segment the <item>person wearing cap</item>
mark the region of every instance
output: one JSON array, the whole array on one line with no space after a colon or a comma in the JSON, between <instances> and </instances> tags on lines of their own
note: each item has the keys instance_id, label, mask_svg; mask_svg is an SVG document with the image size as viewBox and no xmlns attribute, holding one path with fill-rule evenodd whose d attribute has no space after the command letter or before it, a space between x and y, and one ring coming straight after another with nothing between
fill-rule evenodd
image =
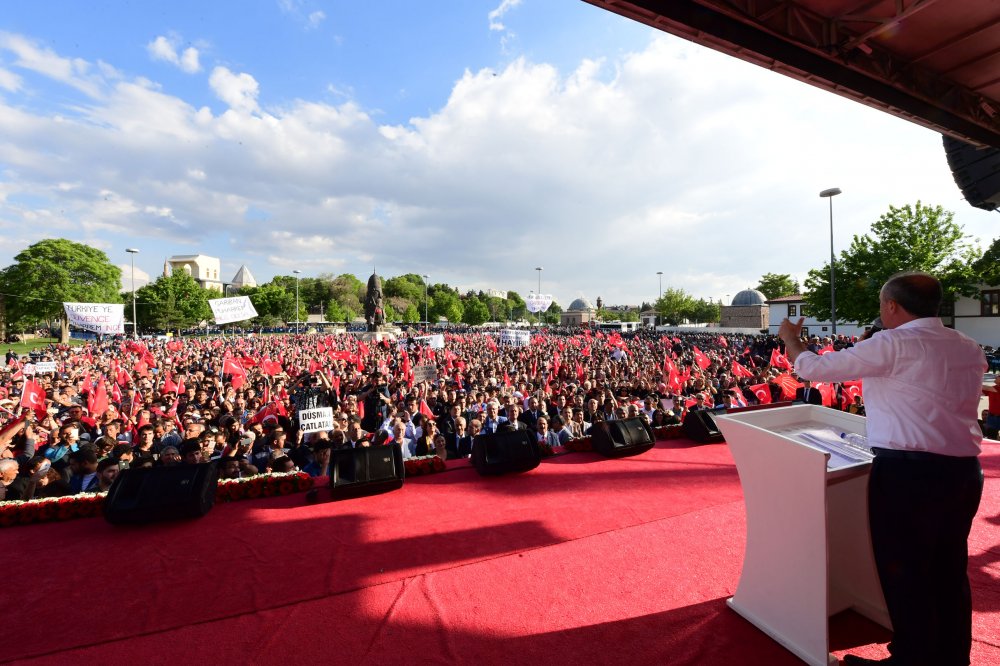
<instances>
[{"instance_id":1,"label":"person wearing cap","mask_svg":"<svg viewBox=\"0 0 1000 666\"><path fill-rule=\"evenodd\" d=\"M968 536L981 499L984 477L979 460L982 436L977 419L986 359L978 343L963 334L945 327L938 315L943 296L941 281L925 272L905 272L891 276L880 289L879 306L884 330L850 348L821 356L808 352L801 341L802 318L795 324L785 318L778 331L799 376L822 381L864 380L868 441L875 455L868 479L868 515L874 558L893 631L888 660L876 661L847 654L845 664L873 664L957 666L969 665L972 639L972 605L968 572Z\"/></svg>"}]
</instances>

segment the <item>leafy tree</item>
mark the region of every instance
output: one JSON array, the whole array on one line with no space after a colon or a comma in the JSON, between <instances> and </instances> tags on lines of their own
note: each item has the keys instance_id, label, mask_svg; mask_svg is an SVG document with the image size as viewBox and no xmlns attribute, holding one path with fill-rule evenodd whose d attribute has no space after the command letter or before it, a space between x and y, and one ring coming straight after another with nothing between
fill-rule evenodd
<instances>
[{"instance_id":1,"label":"leafy tree","mask_svg":"<svg viewBox=\"0 0 1000 666\"><path fill-rule=\"evenodd\" d=\"M330 285L331 299L336 302L345 315L349 315L348 319L352 320L359 314L364 312L363 304L366 293L366 284L353 275L344 273L334 279ZM340 321L340 319L335 319L328 317L331 321ZM328 307L332 310L334 309L331 303Z\"/></svg>"},{"instance_id":2,"label":"leafy tree","mask_svg":"<svg viewBox=\"0 0 1000 666\"><path fill-rule=\"evenodd\" d=\"M63 302L91 302L120 303L121 270L111 263L104 252L66 239L47 239L34 244L17 255L14 263L0 271L0 291L14 295L6 297L6 324L22 327L41 320L63 320L61 340L68 341L68 325L64 315Z\"/></svg>"},{"instance_id":3,"label":"leafy tree","mask_svg":"<svg viewBox=\"0 0 1000 666\"><path fill-rule=\"evenodd\" d=\"M557 302L553 301L548 308L542 315L542 321L547 324L556 325L560 324L560 316L563 311L562 307Z\"/></svg>"},{"instance_id":4,"label":"leafy tree","mask_svg":"<svg viewBox=\"0 0 1000 666\"><path fill-rule=\"evenodd\" d=\"M510 310L510 315L511 319L519 320L525 318L527 313L526 303L518 293L514 291L507 291L507 299Z\"/></svg>"},{"instance_id":5,"label":"leafy tree","mask_svg":"<svg viewBox=\"0 0 1000 666\"><path fill-rule=\"evenodd\" d=\"M982 256L973 266L973 268L979 276L979 280L991 286L995 286L1000 284L1000 238L996 238L992 243L984 252Z\"/></svg>"},{"instance_id":6,"label":"leafy tree","mask_svg":"<svg viewBox=\"0 0 1000 666\"><path fill-rule=\"evenodd\" d=\"M463 303L457 292L443 285L435 285L429 307L429 316L432 321L436 321L439 317L443 317L453 324L463 320L464 308Z\"/></svg>"},{"instance_id":7,"label":"leafy tree","mask_svg":"<svg viewBox=\"0 0 1000 666\"><path fill-rule=\"evenodd\" d=\"M981 255L978 249L971 245L961 226L953 221L953 214L939 206L924 206L918 201L915 206L892 207L872 225L870 235L854 236L849 249L842 251L835 265L837 320L864 323L872 321L879 313L879 289L893 273L905 270L920 270L933 274L942 281L946 302L960 295L976 295L980 272L975 267ZM831 313L828 263L821 268L810 270L805 283L806 292L804 296L811 316L821 320L829 319Z\"/></svg>"},{"instance_id":8,"label":"leafy tree","mask_svg":"<svg viewBox=\"0 0 1000 666\"><path fill-rule=\"evenodd\" d=\"M386 297L401 297L412 303L423 302L424 294L424 282L422 276L412 273L383 280L383 292Z\"/></svg>"},{"instance_id":9,"label":"leafy tree","mask_svg":"<svg viewBox=\"0 0 1000 666\"><path fill-rule=\"evenodd\" d=\"M687 318L697 322L719 322L721 318L721 304L710 302L703 299L694 300L693 297L688 305Z\"/></svg>"},{"instance_id":10,"label":"leafy tree","mask_svg":"<svg viewBox=\"0 0 1000 666\"><path fill-rule=\"evenodd\" d=\"M680 324L690 315L692 310L691 306L693 298L682 289L667 287L660 298L655 302L655 309L659 315L661 322L673 326Z\"/></svg>"},{"instance_id":11,"label":"leafy tree","mask_svg":"<svg viewBox=\"0 0 1000 666\"><path fill-rule=\"evenodd\" d=\"M405 323L414 323L422 321L422 315L413 304L409 304L402 315L402 321Z\"/></svg>"},{"instance_id":12,"label":"leafy tree","mask_svg":"<svg viewBox=\"0 0 1000 666\"><path fill-rule=\"evenodd\" d=\"M490 314L486 305L476 297L472 297L465 300L462 321L471 326L477 326L489 320Z\"/></svg>"},{"instance_id":13,"label":"leafy tree","mask_svg":"<svg viewBox=\"0 0 1000 666\"><path fill-rule=\"evenodd\" d=\"M799 283L788 274L782 274L766 273L761 277L759 282L755 289L763 293L769 300L772 299L799 293Z\"/></svg>"},{"instance_id":14,"label":"leafy tree","mask_svg":"<svg viewBox=\"0 0 1000 666\"><path fill-rule=\"evenodd\" d=\"M160 330L167 330L189 328L197 325L203 321L211 321L212 313L208 303L208 299L222 297L219 292L202 288L195 279L185 272L178 271L169 276L161 276L154 282L137 291L137 301L138 317L141 324Z\"/></svg>"}]
</instances>

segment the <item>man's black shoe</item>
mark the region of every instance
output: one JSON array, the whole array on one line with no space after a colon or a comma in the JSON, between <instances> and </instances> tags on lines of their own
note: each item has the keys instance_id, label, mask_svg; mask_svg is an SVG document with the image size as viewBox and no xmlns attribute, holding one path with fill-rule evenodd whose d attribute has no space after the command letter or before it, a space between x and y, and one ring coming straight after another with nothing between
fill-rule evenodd
<instances>
[{"instance_id":1,"label":"man's black shoe","mask_svg":"<svg viewBox=\"0 0 1000 666\"><path fill-rule=\"evenodd\" d=\"M854 655L844 655L843 664L850 666L858 666L873 665L890 666L894 663L891 657L883 659L870 659Z\"/></svg>"}]
</instances>

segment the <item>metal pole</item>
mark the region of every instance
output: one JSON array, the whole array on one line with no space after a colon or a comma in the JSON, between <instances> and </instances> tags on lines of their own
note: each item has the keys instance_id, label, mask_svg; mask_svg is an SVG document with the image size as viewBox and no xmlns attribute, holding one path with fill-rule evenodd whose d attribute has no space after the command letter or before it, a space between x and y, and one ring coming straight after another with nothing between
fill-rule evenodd
<instances>
[{"instance_id":1,"label":"metal pole","mask_svg":"<svg viewBox=\"0 0 1000 666\"><path fill-rule=\"evenodd\" d=\"M662 276L663 272L658 270L657 274L659 279L659 299L662 300ZM660 323L660 320L658 308L657 309L656 315L656 319L657 327Z\"/></svg>"},{"instance_id":2,"label":"metal pole","mask_svg":"<svg viewBox=\"0 0 1000 666\"><path fill-rule=\"evenodd\" d=\"M134 248L127 248L126 251L131 255L131 285L133 305L133 337L137 338L136 300L134 264L134 255L140 251Z\"/></svg>"},{"instance_id":3,"label":"metal pole","mask_svg":"<svg viewBox=\"0 0 1000 666\"><path fill-rule=\"evenodd\" d=\"M296 268L293 272L296 276L296 305L295 312L296 326L295 328L297 336L299 333L299 311L300 313L299 304L299 274L302 272Z\"/></svg>"},{"instance_id":4,"label":"metal pole","mask_svg":"<svg viewBox=\"0 0 1000 666\"><path fill-rule=\"evenodd\" d=\"M833 197L843 192L838 188L830 188L820 192L820 197L829 199L830 239L830 279L831 301L831 322L832 334L835 339L837 333L836 322L835 283L835 269L834 265L835 259L832 202Z\"/></svg>"},{"instance_id":5,"label":"metal pole","mask_svg":"<svg viewBox=\"0 0 1000 666\"><path fill-rule=\"evenodd\" d=\"M541 298L540 281L540 276L543 269L542 267L536 267L535 269L538 275L538 290L536 293L539 298ZM540 326L541 322L541 311L539 310L537 314L538 325Z\"/></svg>"},{"instance_id":6,"label":"metal pole","mask_svg":"<svg viewBox=\"0 0 1000 666\"><path fill-rule=\"evenodd\" d=\"M424 283L425 299L425 334L428 330L429 325L428 316L428 294L427 287L428 289L427 281L430 277L427 275L422 275Z\"/></svg>"}]
</instances>

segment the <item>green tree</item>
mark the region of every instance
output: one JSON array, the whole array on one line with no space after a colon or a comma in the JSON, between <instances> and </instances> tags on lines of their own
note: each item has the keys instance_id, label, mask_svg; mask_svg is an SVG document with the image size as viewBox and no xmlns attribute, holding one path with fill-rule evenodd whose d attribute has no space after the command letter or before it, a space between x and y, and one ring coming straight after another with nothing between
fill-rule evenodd
<instances>
[{"instance_id":1,"label":"green tree","mask_svg":"<svg viewBox=\"0 0 1000 666\"><path fill-rule=\"evenodd\" d=\"M462 321L471 326L477 326L489 320L490 314L487 305L475 297L470 297L465 300L464 305Z\"/></svg>"},{"instance_id":2,"label":"green tree","mask_svg":"<svg viewBox=\"0 0 1000 666\"><path fill-rule=\"evenodd\" d=\"M507 291L507 299L510 311L510 318L516 320L524 319L527 314L526 304L522 297L515 291Z\"/></svg>"},{"instance_id":3,"label":"green tree","mask_svg":"<svg viewBox=\"0 0 1000 666\"><path fill-rule=\"evenodd\" d=\"M383 280L383 293L386 298L393 297L398 297L403 298L412 303L423 303L424 293L424 282L422 276L412 273Z\"/></svg>"},{"instance_id":4,"label":"green tree","mask_svg":"<svg viewBox=\"0 0 1000 666\"><path fill-rule=\"evenodd\" d=\"M336 301L345 314L349 314L348 320L352 320L364 311L363 303L366 293L366 284L353 275L345 273L332 280L330 288L332 300ZM330 321L335 321L332 317L328 317Z\"/></svg>"},{"instance_id":5,"label":"green tree","mask_svg":"<svg viewBox=\"0 0 1000 666\"><path fill-rule=\"evenodd\" d=\"M196 326L203 321L212 321L212 313L208 303L208 299L222 297L219 292L202 288L190 275L182 271L178 271L170 276L161 276L155 282L137 290L138 319L144 325L160 330L184 329Z\"/></svg>"},{"instance_id":6,"label":"green tree","mask_svg":"<svg viewBox=\"0 0 1000 666\"><path fill-rule=\"evenodd\" d=\"M975 267L982 255L978 249L971 245L961 226L954 222L952 213L939 206L924 206L918 201L915 206L892 207L872 225L870 234L854 237L849 248L841 253L835 264L836 306L838 320L863 324L872 321L879 313L879 290L887 278L899 271L920 270L933 274L942 281L946 301L953 300L959 295L976 295L980 272ZM805 297L810 315L824 321L831 317L829 263L821 268L810 270L805 283Z\"/></svg>"},{"instance_id":7,"label":"green tree","mask_svg":"<svg viewBox=\"0 0 1000 666\"><path fill-rule=\"evenodd\" d=\"M402 321L405 323L414 323L422 321L422 313L418 311L415 305L410 303L402 314Z\"/></svg>"},{"instance_id":8,"label":"green tree","mask_svg":"<svg viewBox=\"0 0 1000 666\"><path fill-rule=\"evenodd\" d=\"M13 295L5 297L5 324L20 328L42 320L50 321L58 319L62 321L61 341L68 341L68 324L64 315L63 302L87 302L120 303L121 271L111 263L104 252L66 239L47 239L34 244L15 256L15 263L0 271L0 291Z\"/></svg>"},{"instance_id":9,"label":"green tree","mask_svg":"<svg viewBox=\"0 0 1000 666\"><path fill-rule=\"evenodd\" d=\"M707 301L704 298L696 300L692 298L689 303L686 315L687 319L697 322L719 322L721 318L721 304Z\"/></svg>"},{"instance_id":10,"label":"green tree","mask_svg":"<svg viewBox=\"0 0 1000 666\"><path fill-rule=\"evenodd\" d=\"M542 321L547 324L554 325L558 325L560 322L560 316L563 311L562 307L558 303L553 300L549 307L542 315Z\"/></svg>"},{"instance_id":11,"label":"green tree","mask_svg":"<svg viewBox=\"0 0 1000 666\"><path fill-rule=\"evenodd\" d=\"M780 297L798 294L800 288L798 282L792 278L790 274L782 274L766 273L761 277L759 282L755 289L763 293L769 300Z\"/></svg>"},{"instance_id":12,"label":"green tree","mask_svg":"<svg viewBox=\"0 0 1000 666\"><path fill-rule=\"evenodd\" d=\"M458 293L444 285L435 285L432 292L432 296L429 308L431 321L437 321L438 317L443 317L451 323L457 323L463 320L464 308L463 303Z\"/></svg>"},{"instance_id":13,"label":"green tree","mask_svg":"<svg viewBox=\"0 0 1000 666\"><path fill-rule=\"evenodd\" d=\"M654 308L658 313L662 323L672 326L678 325L688 318L692 311L693 298L682 289L667 287L660 298L656 302Z\"/></svg>"}]
</instances>

